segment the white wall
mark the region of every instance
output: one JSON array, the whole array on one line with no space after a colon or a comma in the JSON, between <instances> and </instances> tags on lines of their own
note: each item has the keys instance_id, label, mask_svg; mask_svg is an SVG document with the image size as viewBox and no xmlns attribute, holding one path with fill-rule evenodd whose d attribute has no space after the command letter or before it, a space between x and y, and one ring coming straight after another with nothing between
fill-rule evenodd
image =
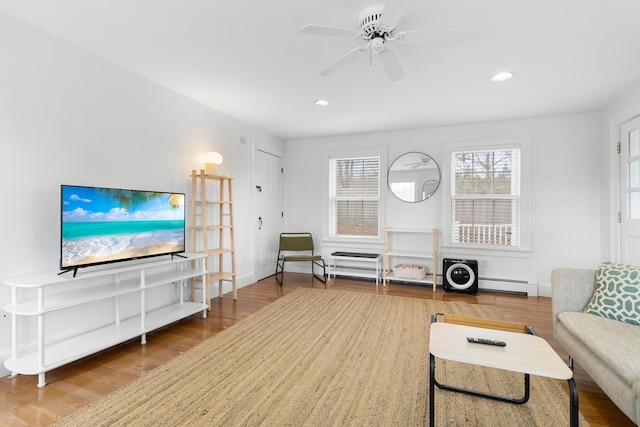
<instances>
[{"instance_id":1,"label":"white wall","mask_svg":"<svg viewBox=\"0 0 640 427\"><path fill-rule=\"evenodd\" d=\"M250 283L253 272L253 216L251 212L251 140L257 145L284 146L281 141L231 118L130 73L4 14L0 14L0 139L2 153L0 160L0 180L2 187L2 244L0 248L0 279L57 270L59 255L59 193L61 184L89 185L190 193L190 170L202 168L196 159L198 153L210 150L221 151L225 159L220 171L234 175L234 208L236 231L237 269L240 286ZM10 329L0 325L0 361L10 346ZM9 287L0 285L0 308L10 302Z\"/></svg>"},{"instance_id":2,"label":"white wall","mask_svg":"<svg viewBox=\"0 0 640 427\"><path fill-rule=\"evenodd\" d=\"M442 167L445 156L444 144L451 142L493 140L518 137L529 137L532 143L532 252L525 257L507 257L479 251L464 253L466 257L480 260L480 276L484 277L538 281L540 295L550 295L550 273L554 267L594 267L601 261L600 220L601 189L600 178L600 114L585 114L447 127L291 141L286 142L285 171L285 211L286 231L308 230L320 238L323 234L323 197L327 152L367 147L386 147L389 164L402 153L410 151L421 151L433 157ZM385 216L387 225L424 228L443 227L443 186L449 185L449 177L443 176L441 186L432 198L424 202L411 204L400 201L387 191Z\"/></svg>"}]
</instances>

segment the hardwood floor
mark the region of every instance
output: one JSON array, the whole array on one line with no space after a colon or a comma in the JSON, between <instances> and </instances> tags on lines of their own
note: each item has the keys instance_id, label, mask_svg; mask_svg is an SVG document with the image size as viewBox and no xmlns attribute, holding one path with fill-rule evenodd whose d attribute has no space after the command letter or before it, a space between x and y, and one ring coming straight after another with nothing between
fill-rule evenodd
<instances>
[{"instance_id":1,"label":"hardwood floor","mask_svg":"<svg viewBox=\"0 0 640 427\"><path fill-rule=\"evenodd\" d=\"M89 404L132 381L251 314L298 287L325 288L321 283L304 274L286 273L284 287L280 288L272 277L238 290L238 300L234 302L229 294L221 299L214 299L209 316L205 319L195 316L149 334L147 344L142 347L137 339L47 373L47 385L41 389L36 388L37 376L21 376L0 379L0 425L13 426L44 426ZM386 288L376 287L374 282L339 278L330 282L329 290L344 290L440 300L485 304L496 306L511 320L523 322L533 327L539 335L548 340L561 357L566 359L567 355L553 338L550 298L529 298L525 296L486 292L482 292L476 296L438 292L434 294L426 286L393 284ZM612 426L621 427L634 425L606 396L580 367L576 365L575 376L579 391L580 409L592 426ZM563 384L568 395L567 386Z\"/></svg>"}]
</instances>

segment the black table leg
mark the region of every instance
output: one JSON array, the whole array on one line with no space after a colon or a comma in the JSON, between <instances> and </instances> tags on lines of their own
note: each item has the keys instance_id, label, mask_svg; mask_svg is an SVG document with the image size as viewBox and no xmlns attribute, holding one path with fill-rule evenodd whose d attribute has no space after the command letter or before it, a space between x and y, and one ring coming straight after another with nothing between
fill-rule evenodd
<instances>
[{"instance_id":1,"label":"black table leg","mask_svg":"<svg viewBox=\"0 0 640 427\"><path fill-rule=\"evenodd\" d=\"M443 385L437 382L435 378L435 357L430 353L430 370L429 393L429 408L430 426L434 427L435 423L435 386L438 385L438 388L491 399L510 403L521 404L528 401L530 394L530 381L529 374L525 374L525 393L522 399L511 399L472 391ZM579 427L579 406L578 391L573 377L568 382L570 393L570 427Z\"/></svg>"},{"instance_id":2,"label":"black table leg","mask_svg":"<svg viewBox=\"0 0 640 427\"><path fill-rule=\"evenodd\" d=\"M435 363L435 357L430 353L430 369L429 402L430 426L434 427L435 423Z\"/></svg>"},{"instance_id":3,"label":"black table leg","mask_svg":"<svg viewBox=\"0 0 640 427\"><path fill-rule=\"evenodd\" d=\"M578 427L579 423L579 419L578 415L579 413L578 392L573 378L568 380L570 392L570 423L571 427Z\"/></svg>"},{"instance_id":4,"label":"black table leg","mask_svg":"<svg viewBox=\"0 0 640 427\"><path fill-rule=\"evenodd\" d=\"M524 374L524 395L520 398L513 398L504 396L500 396L468 389L451 386L440 383L435 377L435 365L434 356L431 356L431 364L430 387L436 386L440 389L484 398L514 404L524 404L530 399L530 374Z\"/></svg>"}]
</instances>

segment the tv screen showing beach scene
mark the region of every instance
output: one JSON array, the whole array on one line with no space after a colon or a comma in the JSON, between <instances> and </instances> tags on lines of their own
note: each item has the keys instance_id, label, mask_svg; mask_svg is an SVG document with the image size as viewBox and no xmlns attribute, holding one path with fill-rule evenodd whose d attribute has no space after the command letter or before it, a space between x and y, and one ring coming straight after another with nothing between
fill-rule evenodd
<instances>
[{"instance_id":1,"label":"tv screen showing beach scene","mask_svg":"<svg viewBox=\"0 0 640 427\"><path fill-rule=\"evenodd\" d=\"M148 257L180 253L185 251L185 195L181 193L157 192L93 187L61 185L61 248L60 269L70 270L91 265Z\"/></svg>"}]
</instances>

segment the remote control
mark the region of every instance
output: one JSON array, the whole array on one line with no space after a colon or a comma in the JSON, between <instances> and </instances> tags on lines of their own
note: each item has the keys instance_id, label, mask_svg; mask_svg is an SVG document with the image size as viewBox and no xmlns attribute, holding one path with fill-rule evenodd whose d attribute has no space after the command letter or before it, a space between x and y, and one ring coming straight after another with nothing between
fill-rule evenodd
<instances>
[{"instance_id":1,"label":"remote control","mask_svg":"<svg viewBox=\"0 0 640 427\"><path fill-rule=\"evenodd\" d=\"M467 337L467 341L471 343L483 344L488 345L504 347L507 344L503 341L500 341L481 338L471 337Z\"/></svg>"}]
</instances>

